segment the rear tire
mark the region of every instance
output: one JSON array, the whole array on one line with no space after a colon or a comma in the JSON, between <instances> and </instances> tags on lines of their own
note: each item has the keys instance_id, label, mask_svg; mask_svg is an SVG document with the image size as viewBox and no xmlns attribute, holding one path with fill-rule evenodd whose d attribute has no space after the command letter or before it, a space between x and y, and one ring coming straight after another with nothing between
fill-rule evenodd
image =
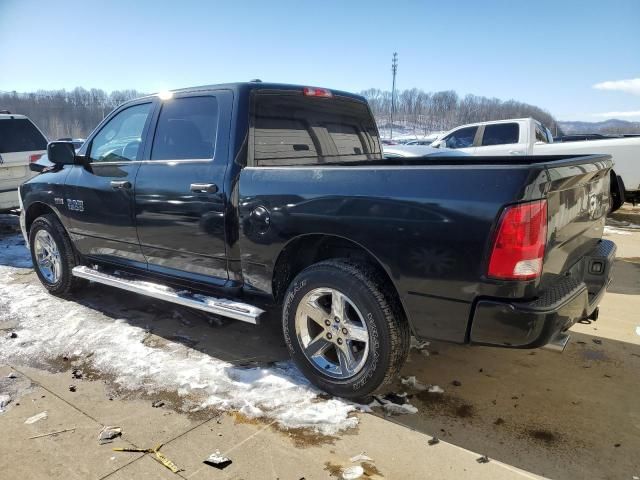
<instances>
[{"instance_id":1,"label":"rear tire","mask_svg":"<svg viewBox=\"0 0 640 480\"><path fill-rule=\"evenodd\" d=\"M370 395L389 382L398 374L408 355L410 343L410 333L409 326L396 298L389 290L381 274L371 267L344 259L334 259L315 264L302 271L290 285L285 297L282 320L285 340L291 356L298 367L313 384L330 394L350 399L360 399Z\"/></svg>"},{"instance_id":2,"label":"rear tire","mask_svg":"<svg viewBox=\"0 0 640 480\"><path fill-rule=\"evenodd\" d=\"M78 260L70 240L63 226L54 214L46 214L35 219L29 231L29 245L34 269L44 287L51 293L55 295L64 295L87 285L87 281L72 275L72 269L79 264Z\"/></svg>"}]
</instances>

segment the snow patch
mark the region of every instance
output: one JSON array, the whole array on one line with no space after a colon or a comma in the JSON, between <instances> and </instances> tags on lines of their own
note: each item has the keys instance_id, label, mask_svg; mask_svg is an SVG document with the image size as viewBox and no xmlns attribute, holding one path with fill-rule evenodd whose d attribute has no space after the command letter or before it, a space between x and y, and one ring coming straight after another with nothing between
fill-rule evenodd
<instances>
[{"instance_id":1,"label":"snow patch","mask_svg":"<svg viewBox=\"0 0 640 480\"><path fill-rule=\"evenodd\" d=\"M410 387L418 391L423 391L428 390L429 386L422 383L417 380L415 376L408 376L410 377L403 378L401 379L401 383L406 386Z\"/></svg>"},{"instance_id":2,"label":"snow patch","mask_svg":"<svg viewBox=\"0 0 640 480\"><path fill-rule=\"evenodd\" d=\"M609 226L605 226L604 229L604 235L610 235L614 234L621 235L632 235L632 233L621 229Z\"/></svg>"},{"instance_id":3,"label":"snow patch","mask_svg":"<svg viewBox=\"0 0 640 480\"><path fill-rule=\"evenodd\" d=\"M49 416L48 415L47 411L45 411L40 413L26 419L24 423L27 424L32 424L44 419L45 419Z\"/></svg>"},{"instance_id":4,"label":"snow patch","mask_svg":"<svg viewBox=\"0 0 640 480\"><path fill-rule=\"evenodd\" d=\"M319 393L290 362L282 362L268 368L241 368L174 342L157 347L142 343L148 332L121 319L114 320L86 306L49 295L39 284L13 283L26 271L22 267L30 265L29 252L16 241L16 237L0 239L0 320L18 320L16 339L0 338L0 363L31 363L34 359L45 360L68 356L89 356L91 366L102 373L111 375L119 386L132 391L142 390L151 393L161 390L174 391L198 402L200 408L213 407L217 409L239 411L252 418L264 418L274 420L283 428L310 428L320 433L330 435L357 425L358 419L354 415L359 406L336 398L324 400L319 397Z\"/></svg>"},{"instance_id":5,"label":"snow patch","mask_svg":"<svg viewBox=\"0 0 640 480\"><path fill-rule=\"evenodd\" d=\"M25 246L24 240L21 234L16 234L3 238L0 242L0 267L5 266L23 268L28 268L32 267L31 255Z\"/></svg>"}]
</instances>

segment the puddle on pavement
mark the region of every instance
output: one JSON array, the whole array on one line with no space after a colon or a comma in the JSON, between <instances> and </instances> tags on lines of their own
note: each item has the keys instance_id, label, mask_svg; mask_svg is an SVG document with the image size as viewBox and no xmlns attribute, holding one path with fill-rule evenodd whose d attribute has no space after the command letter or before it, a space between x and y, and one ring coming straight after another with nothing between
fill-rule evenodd
<instances>
[{"instance_id":1,"label":"puddle on pavement","mask_svg":"<svg viewBox=\"0 0 640 480\"><path fill-rule=\"evenodd\" d=\"M297 448L303 448L326 445L334 445L338 437L334 436L320 434L309 429L299 428L285 428L277 424L262 418L251 418L237 411L228 412L233 417L235 422L241 424L248 424L258 426L268 426L273 430L289 438ZM356 435L358 428L356 427L340 433L342 436L350 434Z\"/></svg>"},{"instance_id":2,"label":"puddle on pavement","mask_svg":"<svg viewBox=\"0 0 640 480\"><path fill-rule=\"evenodd\" d=\"M581 351L581 355L584 360L597 361L609 361L609 357L603 351L590 349L585 349Z\"/></svg>"},{"instance_id":3,"label":"puddle on pavement","mask_svg":"<svg viewBox=\"0 0 640 480\"><path fill-rule=\"evenodd\" d=\"M559 441L559 435L552 432L548 430L538 429L528 429L524 431L525 435L532 439L536 441L545 443L547 446L551 446L555 444Z\"/></svg>"},{"instance_id":4,"label":"puddle on pavement","mask_svg":"<svg viewBox=\"0 0 640 480\"><path fill-rule=\"evenodd\" d=\"M425 391L414 394L412 398L418 399L424 407L424 410L420 412L426 415L436 414L448 417L455 418L470 419L476 416L475 407L471 404L458 397L447 394L430 393Z\"/></svg>"},{"instance_id":5,"label":"puddle on pavement","mask_svg":"<svg viewBox=\"0 0 640 480\"><path fill-rule=\"evenodd\" d=\"M222 413L215 408L200 408L202 400L194 395L180 395L175 391L158 390L153 392L147 392L122 388L117 382L114 375L97 370L91 364L90 355L85 357L71 356L58 357L41 362L32 363L31 366L56 374L70 372L69 381L80 390L82 381L98 381L104 384L106 397L110 400L144 400L151 404L156 401L163 401L163 407L173 410L178 413L185 414L193 421L201 421L214 418Z\"/></svg>"}]
</instances>

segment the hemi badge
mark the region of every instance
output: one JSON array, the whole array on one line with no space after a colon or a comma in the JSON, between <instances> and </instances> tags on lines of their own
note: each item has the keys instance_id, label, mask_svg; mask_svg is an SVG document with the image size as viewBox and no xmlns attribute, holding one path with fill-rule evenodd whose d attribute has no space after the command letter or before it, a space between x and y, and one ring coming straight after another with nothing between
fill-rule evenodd
<instances>
[{"instance_id":1,"label":"hemi badge","mask_svg":"<svg viewBox=\"0 0 640 480\"><path fill-rule=\"evenodd\" d=\"M64 204L64 202L63 198L59 198L58 197L54 198L55 205L56 204L60 205Z\"/></svg>"}]
</instances>

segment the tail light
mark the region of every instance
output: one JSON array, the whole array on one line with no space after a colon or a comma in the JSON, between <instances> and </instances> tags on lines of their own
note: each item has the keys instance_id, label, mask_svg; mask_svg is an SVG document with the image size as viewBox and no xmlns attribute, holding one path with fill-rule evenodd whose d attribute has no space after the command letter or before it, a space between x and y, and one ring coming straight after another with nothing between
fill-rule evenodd
<instances>
[{"instance_id":1,"label":"tail light","mask_svg":"<svg viewBox=\"0 0 640 480\"><path fill-rule=\"evenodd\" d=\"M44 155L42 154L33 154L29 156L29 162L32 163L36 162Z\"/></svg>"},{"instance_id":2,"label":"tail light","mask_svg":"<svg viewBox=\"0 0 640 480\"><path fill-rule=\"evenodd\" d=\"M333 96L330 90L325 89L321 88L309 87L304 87L303 92L305 96L319 97L330 98Z\"/></svg>"},{"instance_id":3,"label":"tail light","mask_svg":"<svg viewBox=\"0 0 640 480\"><path fill-rule=\"evenodd\" d=\"M488 270L488 276L493 278L507 280L528 280L538 277L542 270L547 231L547 206L546 199L534 202L510 206L503 213L500 220L498 231L491 254Z\"/></svg>"}]
</instances>

